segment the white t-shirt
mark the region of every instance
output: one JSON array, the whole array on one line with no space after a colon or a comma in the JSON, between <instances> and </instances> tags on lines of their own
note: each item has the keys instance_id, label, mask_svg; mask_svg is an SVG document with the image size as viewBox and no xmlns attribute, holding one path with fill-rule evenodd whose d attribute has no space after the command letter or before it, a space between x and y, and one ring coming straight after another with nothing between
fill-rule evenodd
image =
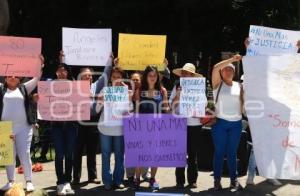
<instances>
[{"instance_id":1,"label":"white t-shirt","mask_svg":"<svg viewBox=\"0 0 300 196\"><path fill-rule=\"evenodd\" d=\"M3 101L3 107L1 119L3 121L12 121L13 129L13 133L16 134L21 131L30 130L32 126L28 124L25 108L24 102L24 98L19 88L17 88L14 90L7 89L6 93L4 94ZM24 84L28 94L29 94L33 91L36 86L39 79L39 77L36 77L31 80L25 83Z\"/></svg>"},{"instance_id":2,"label":"white t-shirt","mask_svg":"<svg viewBox=\"0 0 300 196\"><path fill-rule=\"evenodd\" d=\"M242 119L241 107L240 103L240 99L241 87L239 83L234 81L232 86L228 86L227 84L223 82L219 95L217 103L215 104L217 117L228 121L238 121ZM214 100L216 103L216 98L219 87L218 89L213 90Z\"/></svg>"},{"instance_id":3,"label":"white t-shirt","mask_svg":"<svg viewBox=\"0 0 300 196\"><path fill-rule=\"evenodd\" d=\"M187 125L190 126L200 126L202 125L200 121L200 118L196 118L190 117L192 118L187 118ZM176 95L176 86L174 86L171 93L169 100L170 106L172 103L172 102ZM175 107L177 108L173 108L175 109L175 113L178 114L179 114L179 106Z\"/></svg>"}]
</instances>

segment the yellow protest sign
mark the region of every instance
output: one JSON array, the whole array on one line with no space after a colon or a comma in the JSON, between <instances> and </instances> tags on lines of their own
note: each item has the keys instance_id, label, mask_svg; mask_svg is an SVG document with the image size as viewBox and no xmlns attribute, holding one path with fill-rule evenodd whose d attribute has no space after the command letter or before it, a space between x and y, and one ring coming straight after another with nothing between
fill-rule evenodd
<instances>
[{"instance_id":1,"label":"yellow protest sign","mask_svg":"<svg viewBox=\"0 0 300 196\"><path fill-rule=\"evenodd\" d=\"M119 65L125 70L144 70L147 65L156 65L160 71L164 70L165 66L164 67L164 62L166 46L166 35L149 35L127 34L119 34L119 44L118 49Z\"/></svg>"},{"instance_id":2,"label":"yellow protest sign","mask_svg":"<svg viewBox=\"0 0 300 196\"><path fill-rule=\"evenodd\" d=\"M10 137L11 134L12 136L12 122L10 121L1 121L0 124L0 165L12 165L13 163L13 141Z\"/></svg>"}]
</instances>

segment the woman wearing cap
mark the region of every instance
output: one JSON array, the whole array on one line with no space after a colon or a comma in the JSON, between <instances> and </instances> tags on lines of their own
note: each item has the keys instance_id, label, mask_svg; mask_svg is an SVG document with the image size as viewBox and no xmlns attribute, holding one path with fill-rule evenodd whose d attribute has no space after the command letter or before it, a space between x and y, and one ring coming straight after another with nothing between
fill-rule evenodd
<instances>
[{"instance_id":1,"label":"woman wearing cap","mask_svg":"<svg viewBox=\"0 0 300 196\"><path fill-rule=\"evenodd\" d=\"M1 188L2 191L6 191L11 188L15 180L15 157L17 154L24 169L24 174L26 182L26 190L30 192L34 191L34 187L31 181L32 179L32 166L30 153L30 149L33 133L33 126L35 123L35 117L31 111L29 103L29 99L28 95L36 88L37 84L40 79L42 73L41 71L39 76L34 78L23 84L21 84L21 77L9 76L5 77L5 83L0 85L0 95L1 99L0 104L0 113L1 121L12 121L12 125L14 142L14 160L13 165L6 166L6 170L8 182L5 186ZM43 62L44 60L42 56L40 56L41 63L43 68Z\"/></svg>"},{"instance_id":2,"label":"woman wearing cap","mask_svg":"<svg viewBox=\"0 0 300 196\"><path fill-rule=\"evenodd\" d=\"M188 162L187 175L187 180L190 188L197 188L198 169L197 160L197 150L199 134L202 128L202 125L199 118L193 117L188 117L187 120L187 153L188 157L187 162ZM196 73L194 64L187 63L181 68L173 70L174 74L180 77L204 77L200 74ZM180 94L181 88L179 84L176 84L173 89L169 100L172 109L175 113L179 114L179 106ZM185 168L176 168L176 178L177 188L181 189L184 188L185 180Z\"/></svg>"},{"instance_id":3,"label":"woman wearing cap","mask_svg":"<svg viewBox=\"0 0 300 196\"><path fill-rule=\"evenodd\" d=\"M231 58L223 61L215 65L213 69L212 76L213 91L215 103L217 120L216 124L212 128L212 134L215 151L214 154L214 190L222 190L221 181L221 177L224 159L226 154L231 183L230 188L234 191L238 191L241 187L237 180L237 165L236 160L238 145L239 145L242 127L242 114L243 98L241 85L233 80L235 73L235 68L232 63L240 61L243 58L239 55L236 55Z\"/></svg>"}]
</instances>

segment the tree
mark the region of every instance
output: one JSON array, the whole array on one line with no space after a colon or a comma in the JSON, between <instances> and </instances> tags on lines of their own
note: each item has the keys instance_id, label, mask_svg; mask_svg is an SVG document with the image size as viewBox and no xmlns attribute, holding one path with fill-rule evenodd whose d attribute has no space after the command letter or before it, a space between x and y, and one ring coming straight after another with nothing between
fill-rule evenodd
<instances>
[{"instance_id":1,"label":"tree","mask_svg":"<svg viewBox=\"0 0 300 196\"><path fill-rule=\"evenodd\" d=\"M0 0L0 35L5 35L7 34L7 30L9 25L9 9L7 0Z\"/></svg>"}]
</instances>

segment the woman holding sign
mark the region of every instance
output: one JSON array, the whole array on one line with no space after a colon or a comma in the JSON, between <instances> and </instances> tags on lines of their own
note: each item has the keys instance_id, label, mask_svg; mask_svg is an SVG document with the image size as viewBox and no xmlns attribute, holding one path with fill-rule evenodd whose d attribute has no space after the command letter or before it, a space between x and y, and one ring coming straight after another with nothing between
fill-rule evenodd
<instances>
[{"instance_id":1,"label":"woman holding sign","mask_svg":"<svg viewBox=\"0 0 300 196\"><path fill-rule=\"evenodd\" d=\"M197 188L198 169L197 160L197 147L199 140L199 132L203 128L199 118L193 117L188 117L187 120L187 152L188 158L187 160L188 164L187 173L187 177L189 188ZM173 70L173 73L181 78L192 77L203 77L202 75L195 72L196 69L194 65L190 63L186 63L182 68ZM173 111L179 114L179 108L181 89L180 85L175 85L173 89L169 100ZM176 183L177 183L176 187L180 189L184 188L185 180L185 168L176 168Z\"/></svg>"},{"instance_id":2,"label":"woman holding sign","mask_svg":"<svg viewBox=\"0 0 300 196\"><path fill-rule=\"evenodd\" d=\"M42 70L39 75L40 76L35 77L22 85L21 78L14 76L7 76L5 79L5 83L0 85L0 111L1 121L12 121L13 126L14 142L14 156L18 155L22 166L23 166L26 183L26 190L30 192L34 191L34 187L31 181L32 179L32 166L30 152L30 148L32 139L33 131L33 126L35 123L35 116L32 115L29 104L29 99L28 95L35 89L40 78L42 74ZM15 158L13 165L6 166L6 170L7 174L8 182L1 190L5 191L11 188L15 180ZM42 56L40 56L42 67L44 66L43 64L44 60Z\"/></svg>"},{"instance_id":3,"label":"woman holding sign","mask_svg":"<svg viewBox=\"0 0 300 196\"><path fill-rule=\"evenodd\" d=\"M169 107L167 95L167 90L161 86L159 77L159 73L156 66L147 66L143 74L141 86L139 94L140 96L137 101L137 109L138 113L144 113L151 114L168 112L170 110ZM155 178L157 171L157 167L152 167L151 170L150 187L154 190L159 190L159 185ZM136 168L136 178L134 184L136 189L139 189L140 183L141 168Z\"/></svg>"},{"instance_id":4,"label":"woman holding sign","mask_svg":"<svg viewBox=\"0 0 300 196\"><path fill-rule=\"evenodd\" d=\"M120 124L119 120L121 120L123 113L128 113L130 111L125 108L113 108L117 106L110 106L110 109L106 103L106 98L113 100L114 98L118 99L124 96L126 97L126 92L120 93L114 97L115 91L123 91L128 90L127 86L123 83L124 73L122 69L117 66L112 68L111 75L109 81L109 87L105 87L101 92L99 97L99 101L96 107L96 112L101 112L100 117L98 124L98 129L100 132L100 139L102 155L102 181L103 181L105 190L111 190L112 188L121 189L125 188L123 184L124 172L125 174L124 165L124 141L122 121ZM110 166L110 158L113 151L115 155L115 164L113 174L112 174ZM112 118L105 119L107 115L108 117L110 112L112 114ZM114 113L115 109L118 111L122 112L122 114L118 114ZM126 104L128 107L128 102Z\"/></svg>"},{"instance_id":5,"label":"woman holding sign","mask_svg":"<svg viewBox=\"0 0 300 196\"><path fill-rule=\"evenodd\" d=\"M237 163L236 161L238 145L239 145L242 128L242 121L243 93L241 86L238 82L233 81L235 73L235 67L232 63L240 61L243 58L239 55L236 55L229 59L222 61L214 66L212 74L212 79L213 91L215 103L217 120L216 124L212 128L212 136L215 149L214 158L214 190L222 190L221 181L221 177L224 159L226 154L229 171L231 183L230 182L230 187L233 191L237 191L241 189L241 186L237 180Z\"/></svg>"}]
</instances>

